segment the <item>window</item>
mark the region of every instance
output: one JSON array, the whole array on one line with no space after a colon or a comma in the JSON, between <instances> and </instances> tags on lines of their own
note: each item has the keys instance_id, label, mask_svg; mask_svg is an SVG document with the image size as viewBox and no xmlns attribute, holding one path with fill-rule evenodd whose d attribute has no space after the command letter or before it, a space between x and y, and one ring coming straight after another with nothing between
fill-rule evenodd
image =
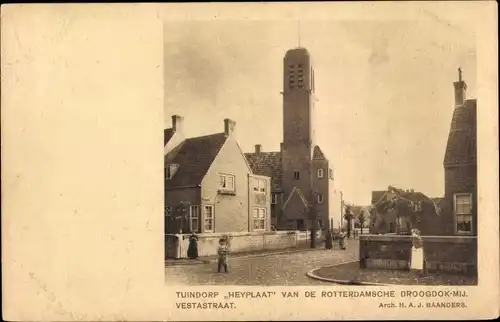
<instances>
[{"instance_id":1,"label":"window","mask_svg":"<svg viewBox=\"0 0 500 322\"><path fill-rule=\"evenodd\" d=\"M264 180L259 180L258 183L258 188L260 193L265 193L266 191L266 181Z\"/></svg>"},{"instance_id":2,"label":"window","mask_svg":"<svg viewBox=\"0 0 500 322\"><path fill-rule=\"evenodd\" d=\"M165 179L168 180L172 179L172 178L175 174L178 168L178 165L176 164L168 164L164 170Z\"/></svg>"},{"instance_id":3,"label":"window","mask_svg":"<svg viewBox=\"0 0 500 322\"><path fill-rule=\"evenodd\" d=\"M266 209L264 208L254 208L254 231L257 230L265 230L266 214Z\"/></svg>"},{"instance_id":4,"label":"window","mask_svg":"<svg viewBox=\"0 0 500 322\"><path fill-rule=\"evenodd\" d=\"M319 204L323 203L323 195L322 193L318 193L317 195L317 199L318 203L321 203Z\"/></svg>"},{"instance_id":5,"label":"window","mask_svg":"<svg viewBox=\"0 0 500 322\"><path fill-rule=\"evenodd\" d=\"M317 169L317 177L319 178L323 178L323 169L319 168L321 169Z\"/></svg>"},{"instance_id":6,"label":"window","mask_svg":"<svg viewBox=\"0 0 500 322\"><path fill-rule=\"evenodd\" d=\"M272 193L271 198L272 196L271 200L271 204L281 204L282 202L282 193Z\"/></svg>"},{"instance_id":7,"label":"window","mask_svg":"<svg viewBox=\"0 0 500 322\"><path fill-rule=\"evenodd\" d=\"M333 180L334 179L333 170L331 169L329 169L329 178Z\"/></svg>"},{"instance_id":8,"label":"window","mask_svg":"<svg viewBox=\"0 0 500 322\"><path fill-rule=\"evenodd\" d=\"M165 215L166 217L170 217L171 215L172 210L171 206L165 206Z\"/></svg>"},{"instance_id":9,"label":"window","mask_svg":"<svg viewBox=\"0 0 500 322\"><path fill-rule=\"evenodd\" d=\"M200 227L199 226L199 222L200 206L198 205L192 205L190 206L189 219L189 228L191 232L198 232Z\"/></svg>"},{"instance_id":10,"label":"window","mask_svg":"<svg viewBox=\"0 0 500 322\"><path fill-rule=\"evenodd\" d=\"M460 193L454 195L454 210L456 226L456 233L472 233L472 194L468 193Z\"/></svg>"},{"instance_id":11,"label":"window","mask_svg":"<svg viewBox=\"0 0 500 322\"><path fill-rule=\"evenodd\" d=\"M220 190L228 192L234 192L235 190L235 176L233 175L221 174L220 177Z\"/></svg>"},{"instance_id":12,"label":"window","mask_svg":"<svg viewBox=\"0 0 500 322\"><path fill-rule=\"evenodd\" d=\"M294 172L293 176L295 180L299 180L300 176L298 171L294 171Z\"/></svg>"},{"instance_id":13,"label":"window","mask_svg":"<svg viewBox=\"0 0 500 322\"><path fill-rule=\"evenodd\" d=\"M264 193L266 192L266 188L267 184L266 180L262 180L256 179L254 182L253 191L256 192L260 193Z\"/></svg>"},{"instance_id":14,"label":"window","mask_svg":"<svg viewBox=\"0 0 500 322\"><path fill-rule=\"evenodd\" d=\"M204 232L213 232L214 226L214 209L213 205L205 205L204 208Z\"/></svg>"}]
</instances>

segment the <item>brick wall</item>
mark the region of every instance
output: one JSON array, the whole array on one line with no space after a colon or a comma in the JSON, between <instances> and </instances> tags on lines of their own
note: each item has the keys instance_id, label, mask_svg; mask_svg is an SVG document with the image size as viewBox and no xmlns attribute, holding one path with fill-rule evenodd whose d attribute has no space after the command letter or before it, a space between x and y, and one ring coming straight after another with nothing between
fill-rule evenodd
<instances>
[{"instance_id":1,"label":"brick wall","mask_svg":"<svg viewBox=\"0 0 500 322\"><path fill-rule=\"evenodd\" d=\"M465 165L445 167L445 199L443 202L442 220L441 224L443 228L442 234L447 235L455 235L455 220L453 208L453 193L472 193L472 201L473 205L472 209L473 223L473 235L477 236L477 166L473 164L471 165Z\"/></svg>"},{"instance_id":2,"label":"brick wall","mask_svg":"<svg viewBox=\"0 0 500 322\"><path fill-rule=\"evenodd\" d=\"M180 211L179 206L181 201L189 203L193 205L199 205L201 200L201 192L200 188L182 188L184 189L166 190L165 193L165 206L171 206L171 214L169 217L165 217L165 233L179 233L181 226L181 218L175 218L181 215L178 211ZM189 226L187 222L189 211L187 208L183 222L183 227L187 230Z\"/></svg>"},{"instance_id":3,"label":"brick wall","mask_svg":"<svg viewBox=\"0 0 500 322\"><path fill-rule=\"evenodd\" d=\"M427 269L431 271L435 270L460 272L470 274L477 274L477 238L472 236L423 236L424 257L426 262ZM384 265L389 268L407 268L411 258L412 236L407 236L387 235L383 236L371 235L362 235L360 238L359 255L361 268L366 268L374 265L382 268Z\"/></svg>"}]
</instances>

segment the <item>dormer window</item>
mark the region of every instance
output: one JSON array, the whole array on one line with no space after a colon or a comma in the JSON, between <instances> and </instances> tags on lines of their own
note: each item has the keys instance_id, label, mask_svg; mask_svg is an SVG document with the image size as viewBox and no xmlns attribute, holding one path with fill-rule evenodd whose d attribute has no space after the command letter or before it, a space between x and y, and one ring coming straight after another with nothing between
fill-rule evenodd
<instances>
[{"instance_id":1,"label":"dormer window","mask_svg":"<svg viewBox=\"0 0 500 322\"><path fill-rule=\"evenodd\" d=\"M178 169L179 165L175 164L168 164L164 170L165 180L170 180L175 174Z\"/></svg>"}]
</instances>

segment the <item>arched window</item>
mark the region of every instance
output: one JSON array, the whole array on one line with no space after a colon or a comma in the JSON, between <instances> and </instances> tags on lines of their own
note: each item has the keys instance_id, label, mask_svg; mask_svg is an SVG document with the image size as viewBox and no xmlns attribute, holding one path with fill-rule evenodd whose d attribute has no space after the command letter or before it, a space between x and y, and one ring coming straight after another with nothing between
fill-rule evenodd
<instances>
[{"instance_id":1,"label":"arched window","mask_svg":"<svg viewBox=\"0 0 500 322\"><path fill-rule=\"evenodd\" d=\"M317 177L319 178L323 178L324 175L323 170L324 169L319 168L321 169L317 169Z\"/></svg>"}]
</instances>

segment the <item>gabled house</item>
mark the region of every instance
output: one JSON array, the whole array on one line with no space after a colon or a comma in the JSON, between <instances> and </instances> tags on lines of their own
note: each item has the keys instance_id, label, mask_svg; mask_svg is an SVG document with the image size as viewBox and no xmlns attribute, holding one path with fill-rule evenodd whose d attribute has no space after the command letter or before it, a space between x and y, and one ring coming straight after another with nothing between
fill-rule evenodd
<instances>
[{"instance_id":1,"label":"gabled house","mask_svg":"<svg viewBox=\"0 0 500 322\"><path fill-rule=\"evenodd\" d=\"M419 229L423 235L434 235L439 234L440 230L441 213L439 205L435 203L435 198L430 198L423 193L412 190L403 190L390 187L390 189L383 191L372 191L372 207L370 213L370 233L376 234L383 233L410 234L413 228Z\"/></svg>"},{"instance_id":2,"label":"gabled house","mask_svg":"<svg viewBox=\"0 0 500 322\"><path fill-rule=\"evenodd\" d=\"M229 119L224 119L224 132L185 139L176 145L169 145L173 137L164 140L170 148L165 157L165 233L169 234L194 232L199 233L213 233L263 231L270 230L270 178L253 174L245 158L235 137L235 122Z\"/></svg>"},{"instance_id":3,"label":"gabled house","mask_svg":"<svg viewBox=\"0 0 500 322\"><path fill-rule=\"evenodd\" d=\"M467 84L462 78L462 73L459 68L459 77L458 81L454 82L455 100L455 104L443 164L445 172L445 197L443 201L443 222L442 220L443 233L447 235L472 235L477 236L478 219L477 208L477 147L476 143L477 103L477 99L466 99Z\"/></svg>"}]
</instances>

